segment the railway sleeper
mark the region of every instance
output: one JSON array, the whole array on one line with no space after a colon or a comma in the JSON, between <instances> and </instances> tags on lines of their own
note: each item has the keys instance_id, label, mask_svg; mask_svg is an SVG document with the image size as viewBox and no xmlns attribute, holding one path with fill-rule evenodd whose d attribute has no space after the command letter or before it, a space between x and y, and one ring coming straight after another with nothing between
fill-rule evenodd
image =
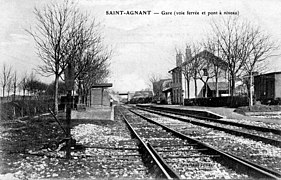
<instances>
[{"instance_id":1,"label":"railway sleeper","mask_svg":"<svg viewBox=\"0 0 281 180\"><path fill-rule=\"evenodd\" d=\"M163 156L164 159L170 159L177 158L175 159L182 158L204 158L202 157L217 158L222 156L219 155L193 155L189 156Z\"/></svg>"},{"instance_id":2,"label":"railway sleeper","mask_svg":"<svg viewBox=\"0 0 281 180\"><path fill-rule=\"evenodd\" d=\"M117 147L113 147L99 146L83 146L86 148L101 149L107 149L122 150L133 150L131 151L135 150L139 150L139 148L131 148Z\"/></svg>"},{"instance_id":3,"label":"railway sleeper","mask_svg":"<svg viewBox=\"0 0 281 180\"><path fill-rule=\"evenodd\" d=\"M191 123L197 125L202 126L219 130L224 131L224 132L238 136L240 136L256 140L257 141L261 141L265 143L273 145L279 147L281 147L281 142L277 140L264 137L253 134L248 133L235 130L229 129L222 127L217 126L209 124L204 122L200 122L195 120L186 119L181 117L179 117L172 115L167 114L160 112L152 112L163 116L164 116L177 119L178 120Z\"/></svg>"},{"instance_id":4,"label":"railway sleeper","mask_svg":"<svg viewBox=\"0 0 281 180\"><path fill-rule=\"evenodd\" d=\"M179 151L187 152L191 152L195 151L193 152L200 151L206 151L209 149L204 148L202 149L180 149L166 150L167 149L159 150L157 148L157 152L159 153L164 152L172 152Z\"/></svg>"},{"instance_id":5,"label":"railway sleeper","mask_svg":"<svg viewBox=\"0 0 281 180\"><path fill-rule=\"evenodd\" d=\"M153 109L155 111L160 111L177 115L186 116L192 117L200 119L214 122L218 122L224 124L233 125L238 127L251 128L249 129L265 132L270 132L279 135L281 135L281 130L269 128L261 127L258 126L245 124L233 122L221 119L219 120L216 118L206 117L198 115L194 115L194 114L179 112L182 110L175 111L171 109L169 110L160 108L150 108ZM145 110L149 108L139 108Z\"/></svg>"},{"instance_id":6,"label":"railway sleeper","mask_svg":"<svg viewBox=\"0 0 281 180\"><path fill-rule=\"evenodd\" d=\"M189 142L198 143L200 148L201 147L205 147L210 148L208 152L209 156L216 156L218 157L213 157L214 160L222 165L234 170L239 173L246 173L250 176L256 178L262 178L279 179L278 177L270 173L258 168L251 165L234 157L223 152L210 146L206 145L206 144L194 139L187 136L183 134L173 130L167 127L148 118L138 113L131 110L129 110L133 113L153 123L163 127L164 129L174 133L176 135L182 139L187 139L191 141ZM170 116L173 118L179 119L180 118ZM158 157L162 159L164 158L160 157ZM169 116L171 115L167 115L165 116Z\"/></svg>"},{"instance_id":7,"label":"railway sleeper","mask_svg":"<svg viewBox=\"0 0 281 180\"><path fill-rule=\"evenodd\" d=\"M191 146L196 146L199 144L168 144L171 146L176 147L180 147L178 148L182 147ZM167 149L167 144L165 145L151 145L155 148L165 148L166 147Z\"/></svg>"}]
</instances>

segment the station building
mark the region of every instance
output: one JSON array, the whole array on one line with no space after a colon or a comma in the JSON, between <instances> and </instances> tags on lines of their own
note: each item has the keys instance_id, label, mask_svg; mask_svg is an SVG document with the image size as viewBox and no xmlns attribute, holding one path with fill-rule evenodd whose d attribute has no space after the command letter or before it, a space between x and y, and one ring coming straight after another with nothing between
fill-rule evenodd
<instances>
[{"instance_id":1,"label":"station building","mask_svg":"<svg viewBox=\"0 0 281 180\"><path fill-rule=\"evenodd\" d=\"M200 80L196 78L197 90L195 90L195 82L193 78L190 78L189 93L188 92L187 81L184 74L186 69L185 67L195 58L201 58L203 64L208 64L203 62L212 61L213 65L220 69L221 73L218 79L218 84L217 89L218 87L219 96L227 96L229 92L229 83L227 75L227 63L220 58L209 52L205 50L197 54L192 57L190 48L186 48L185 57L183 62L183 56L180 52L176 54L176 66L168 72L172 74L171 93L171 104L184 104L184 99L193 98L198 98L205 97L205 93L209 97L216 97L216 82L214 78L210 78L206 85ZM214 69L210 68L200 68L207 77ZM205 92L207 88L207 93Z\"/></svg>"},{"instance_id":2,"label":"station building","mask_svg":"<svg viewBox=\"0 0 281 180\"><path fill-rule=\"evenodd\" d=\"M103 83L101 84L97 84L93 85L90 91L89 95L87 99L88 100L87 104L89 104L91 106L110 106L110 102L112 98L107 90L108 88L112 87L112 83Z\"/></svg>"}]
</instances>

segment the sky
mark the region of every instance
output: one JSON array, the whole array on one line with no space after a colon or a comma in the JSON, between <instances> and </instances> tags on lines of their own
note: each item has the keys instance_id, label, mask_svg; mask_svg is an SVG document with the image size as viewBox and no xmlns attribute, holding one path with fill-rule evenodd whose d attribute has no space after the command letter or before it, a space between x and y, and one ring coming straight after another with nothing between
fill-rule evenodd
<instances>
[{"instance_id":1,"label":"sky","mask_svg":"<svg viewBox=\"0 0 281 180\"><path fill-rule=\"evenodd\" d=\"M208 15L208 12L222 12L229 11L239 14L231 16L239 16L261 27L265 33L270 34L273 40L280 43L281 37L281 0L175 0L76 0L78 6L82 12L88 12L91 18L94 18L101 23L101 31L104 38L104 43L114 51L113 55L110 62L110 76L107 81L113 83L113 90L123 92L142 90L149 86L149 79L153 74L163 78L169 77L168 71L175 67L176 48L184 50L184 46L193 42L200 41L210 30L210 22L214 20L229 16L229 15ZM11 65L15 71L16 70L20 76L26 72L29 73L38 66L42 62L36 53L36 49L33 39L25 30L34 27L36 20L33 13L34 7L41 8L48 3L56 1L42 0L0 0L0 66L1 70L4 63ZM281 71L281 57L278 56L268 59L268 71ZM151 11L151 15L107 15L106 11ZM53 77L46 78L38 75L41 80L48 83L53 81ZM193 12L197 12L201 15L187 15L186 11ZM168 12L172 12L172 15L161 15L163 11ZM182 12L186 15L174 15L174 12ZM206 11L206 15L201 14Z\"/></svg>"}]
</instances>

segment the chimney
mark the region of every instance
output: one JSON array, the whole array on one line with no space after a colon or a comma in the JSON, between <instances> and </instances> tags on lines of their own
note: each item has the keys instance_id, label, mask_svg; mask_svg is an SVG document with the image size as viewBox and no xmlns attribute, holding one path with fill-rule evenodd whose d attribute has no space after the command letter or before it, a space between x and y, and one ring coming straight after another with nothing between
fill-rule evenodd
<instances>
[{"instance_id":1,"label":"chimney","mask_svg":"<svg viewBox=\"0 0 281 180\"><path fill-rule=\"evenodd\" d=\"M186 57L185 61L189 61L191 58L191 51L190 47L187 47L186 50Z\"/></svg>"},{"instance_id":2,"label":"chimney","mask_svg":"<svg viewBox=\"0 0 281 180\"><path fill-rule=\"evenodd\" d=\"M176 56L176 65L177 67L181 66L182 62L182 55L180 51Z\"/></svg>"}]
</instances>

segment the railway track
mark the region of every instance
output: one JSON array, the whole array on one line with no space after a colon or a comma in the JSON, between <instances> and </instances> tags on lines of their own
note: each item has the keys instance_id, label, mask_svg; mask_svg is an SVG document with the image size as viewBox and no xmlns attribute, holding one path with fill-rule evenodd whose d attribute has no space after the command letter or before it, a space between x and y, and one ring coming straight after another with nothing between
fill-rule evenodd
<instances>
[{"instance_id":1,"label":"railway track","mask_svg":"<svg viewBox=\"0 0 281 180\"><path fill-rule=\"evenodd\" d=\"M280 163L281 159L281 148L276 147L242 137L236 136L210 128L204 127L197 125L189 123L186 121L178 120L175 118L167 117L141 110L137 110L142 114L147 117L149 117L158 122L164 124L169 127L189 136L197 139L206 143L223 151L256 167L264 170L281 178L281 167Z\"/></svg>"},{"instance_id":2,"label":"railway track","mask_svg":"<svg viewBox=\"0 0 281 180\"><path fill-rule=\"evenodd\" d=\"M144 110L161 115L169 117L179 119L177 120L187 121L194 124L219 130L238 136L242 136L248 138L258 141L261 141L267 144L270 144L279 147L281 147L281 131L277 129L263 127L245 124L224 120L207 117L200 116L187 114L177 109L173 110L174 109L160 108L152 108L136 107L143 110ZM188 116L192 116L195 118L189 118L187 119Z\"/></svg>"},{"instance_id":3,"label":"railway track","mask_svg":"<svg viewBox=\"0 0 281 180\"><path fill-rule=\"evenodd\" d=\"M96 172L95 176L99 178L104 178L108 177L117 178L128 178L145 179L164 178L171 179L161 168L156 158L152 156L146 149L139 141L138 139L132 138L127 126L124 123L122 116L116 111L115 120L115 125L110 128L97 129L89 128L90 125L85 126L79 125L87 128L81 128L77 127L74 131L74 135L78 141L84 145L85 149L84 151L76 152L73 155L79 158L83 158L88 161L92 164L92 171ZM89 136L86 140L84 136L89 133L95 132L95 134L100 134L101 138L97 138L95 135ZM75 136L75 133L80 134ZM96 128L98 126L92 125Z\"/></svg>"},{"instance_id":4,"label":"railway track","mask_svg":"<svg viewBox=\"0 0 281 180\"><path fill-rule=\"evenodd\" d=\"M281 135L281 131L279 128L267 127L260 126L248 124L244 122L244 123L237 122L230 119L224 119L211 117L207 117L202 115L196 115L188 113L180 109L171 108L159 107L154 107L152 106L148 108L147 106L136 106L139 107L146 107L146 108L160 111L161 110L162 112L166 112L179 115L197 118L198 119L207 120L211 122L218 122L221 124L232 125L238 127L242 127L253 130L271 133L278 135Z\"/></svg>"},{"instance_id":5,"label":"railway track","mask_svg":"<svg viewBox=\"0 0 281 180\"><path fill-rule=\"evenodd\" d=\"M190 178L194 179L203 179L210 178L214 179L223 178L239 179L256 178L269 178L278 179L275 175L253 166L228 154L209 146L202 142L187 136L166 126L140 114L135 111L122 109L124 114L123 116L125 121L136 136L144 143L161 165L163 169L165 169L169 177L179 179L186 179Z\"/></svg>"}]
</instances>

